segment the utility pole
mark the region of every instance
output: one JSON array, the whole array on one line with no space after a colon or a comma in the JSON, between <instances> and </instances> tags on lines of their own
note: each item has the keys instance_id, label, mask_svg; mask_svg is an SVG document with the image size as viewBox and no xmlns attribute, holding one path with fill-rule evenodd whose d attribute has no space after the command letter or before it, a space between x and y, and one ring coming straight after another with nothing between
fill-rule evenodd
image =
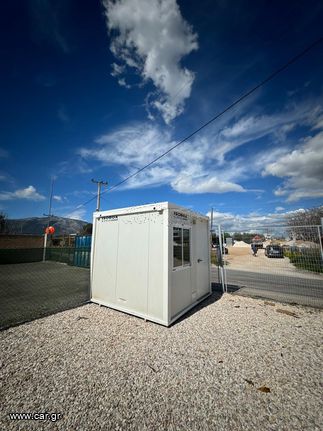
<instances>
[{"instance_id":1,"label":"utility pole","mask_svg":"<svg viewBox=\"0 0 323 431\"><path fill-rule=\"evenodd\" d=\"M213 231L213 206L211 209L211 234Z\"/></svg>"},{"instance_id":2,"label":"utility pole","mask_svg":"<svg viewBox=\"0 0 323 431\"><path fill-rule=\"evenodd\" d=\"M52 177L51 183L51 187L49 201L49 207L48 214L44 214L44 216L48 216L48 220L47 227L49 227L50 223L50 217L52 216L51 212L52 210L52 206L53 190L54 180Z\"/></svg>"},{"instance_id":3,"label":"utility pole","mask_svg":"<svg viewBox=\"0 0 323 431\"><path fill-rule=\"evenodd\" d=\"M103 185L107 185L108 183L104 181L100 180L102 181L91 179L92 182L97 184L97 206L96 211L100 211L100 205L101 187Z\"/></svg>"},{"instance_id":4,"label":"utility pole","mask_svg":"<svg viewBox=\"0 0 323 431\"><path fill-rule=\"evenodd\" d=\"M323 217L321 217L321 230L319 225L317 228L318 228L318 238L320 247L321 255L322 263L323 261L323 246L322 242L323 234ZM322 229L322 234L321 232Z\"/></svg>"},{"instance_id":5,"label":"utility pole","mask_svg":"<svg viewBox=\"0 0 323 431\"><path fill-rule=\"evenodd\" d=\"M211 209L211 215L210 219L211 217L210 226L211 246L212 248L213 244L213 206Z\"/></svg>"},{"instance_id":6,"label":"utility pole","mask_svg":"<svg viewBox=\"0 0 323 431\"><path fill-rule=\"evenodd\" d=\"M50 223L50 217L52 216L51 212L52 208L53 188L54 182L54 178L52 178L51 183L50 195L49 200L49 207L48 214L45 214L43 215L48 217L47 228L49 227ZM44 237L43 257L43 263L46 259L46 255L47 239L48 234L47 233L47 229L46 229Z\"/></svg>"}]
</instances>

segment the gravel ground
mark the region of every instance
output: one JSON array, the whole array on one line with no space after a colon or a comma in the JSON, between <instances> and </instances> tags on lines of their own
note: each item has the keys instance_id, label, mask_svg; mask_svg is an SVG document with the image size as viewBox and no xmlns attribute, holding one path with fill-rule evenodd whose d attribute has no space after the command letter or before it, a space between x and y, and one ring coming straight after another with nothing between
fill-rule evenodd
<instances>
[{"instance_id":1,"label":"gravel ground","mask_svg":"<svg viewBox=\"0 0 323 431\"><path fill-rule=\"evenodd\" d=\"M323 425L320 385L322 358L322 312L318 310L279 304L271 305L260 300L224 294L219 301L215 294L169 329L110 309L92 304L66 311L4 331L0 333L1 363L1 398L3 406L0 422L0 430L57 430L68 431L115 430L262 430L292 431L321 430ZM62 413L64 417L56 422L8 421L9 412L39 412ZM278 309L291 312L297 315L279 313Z\"/></svg>"}]
</instances>

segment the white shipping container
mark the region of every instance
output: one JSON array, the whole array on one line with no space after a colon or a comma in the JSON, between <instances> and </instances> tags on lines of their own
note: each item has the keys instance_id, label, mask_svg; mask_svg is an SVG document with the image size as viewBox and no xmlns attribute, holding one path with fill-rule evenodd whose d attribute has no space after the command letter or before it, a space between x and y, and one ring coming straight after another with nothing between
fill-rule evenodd
<instances>
[{"instance_id":1,"label":"white shipping container","mask_svg":"<svg viewBox=\"0 0 323 431\"><path fill-rule=\"evenodd\" d=\"M191 308L211 294L210 269L210 244L209 221L207 217L167 202L106 211L95 212L93 217L93 236L91 262L91 300L96 303L129 313L160 324L168 326Z\"/></svg>"}]
</instances>

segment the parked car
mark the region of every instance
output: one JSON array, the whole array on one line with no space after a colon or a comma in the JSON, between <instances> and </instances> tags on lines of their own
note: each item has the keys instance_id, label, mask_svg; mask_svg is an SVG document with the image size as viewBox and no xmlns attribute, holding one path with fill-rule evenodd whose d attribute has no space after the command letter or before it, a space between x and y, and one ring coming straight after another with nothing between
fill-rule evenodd
<instances>
[{"instance_id":1,"label":"parked car","mask_svg":"<svg viewBox=\"0 0 323 431\"><path fill-rule=\"evenodd\" d=\"M265 249L265 255L270 258L271 257L283 258L284 256L283 249L284 248L279 245L267 245Z\"/></svg>"}]
</instances>

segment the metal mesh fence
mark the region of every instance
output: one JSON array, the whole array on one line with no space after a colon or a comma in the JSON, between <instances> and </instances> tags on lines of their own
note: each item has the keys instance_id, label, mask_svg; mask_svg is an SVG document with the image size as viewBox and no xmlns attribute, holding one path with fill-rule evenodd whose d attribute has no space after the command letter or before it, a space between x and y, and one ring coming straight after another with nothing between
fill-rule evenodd
<instances>
[{"instance_id":1,"label":"metal mesh fence","mask_svg":"<svg viewBox=\"0 0 323 431\"><path fill-rule=\"evenodd\" d=\"M0 330L18 324L84 304L90 299L90 247L79 247L50 247L45 250L41 248L12 248L0 249Z\"/></svg>"},{"instance_id":2,"label":"metal mesh fence","mask_svg":"<svg viewBox=\"0 0 323 431\"><path fill-rule=\"evenodd\" d=\"M223 245L222 256L223 262L219 266L223 272L220 276L225 291L261 297L279 301L319 307L323 307L323 266L322 233L320 226L296 226L292 228L288 226L257 227L251 232L235 232L227 235L221 229L221 238Z\"/></svg>"},{"instance_id":3,"label":"metal mesh fence","mask_svg":"<svg viewBox=\"0 0 323 431\"><path fill-rule=\"evenodd\" d=\"M251 232L238 231L227 234L221 230L222 253L219 245L211 252L212 270L212 280L214 289L251 296L261 297L279 301L313 306L323 308L323 266L322 231L320 226L308 226L284 227L280 226L264 227L259 226ZM49 247L45 251L35 243L30 247L10 248L11 237L6 248L0 248L0 329L5 328L86 303L90 298L90 238L84 237L76 240L71 247Z\"/></svg>"}]
</instances>

